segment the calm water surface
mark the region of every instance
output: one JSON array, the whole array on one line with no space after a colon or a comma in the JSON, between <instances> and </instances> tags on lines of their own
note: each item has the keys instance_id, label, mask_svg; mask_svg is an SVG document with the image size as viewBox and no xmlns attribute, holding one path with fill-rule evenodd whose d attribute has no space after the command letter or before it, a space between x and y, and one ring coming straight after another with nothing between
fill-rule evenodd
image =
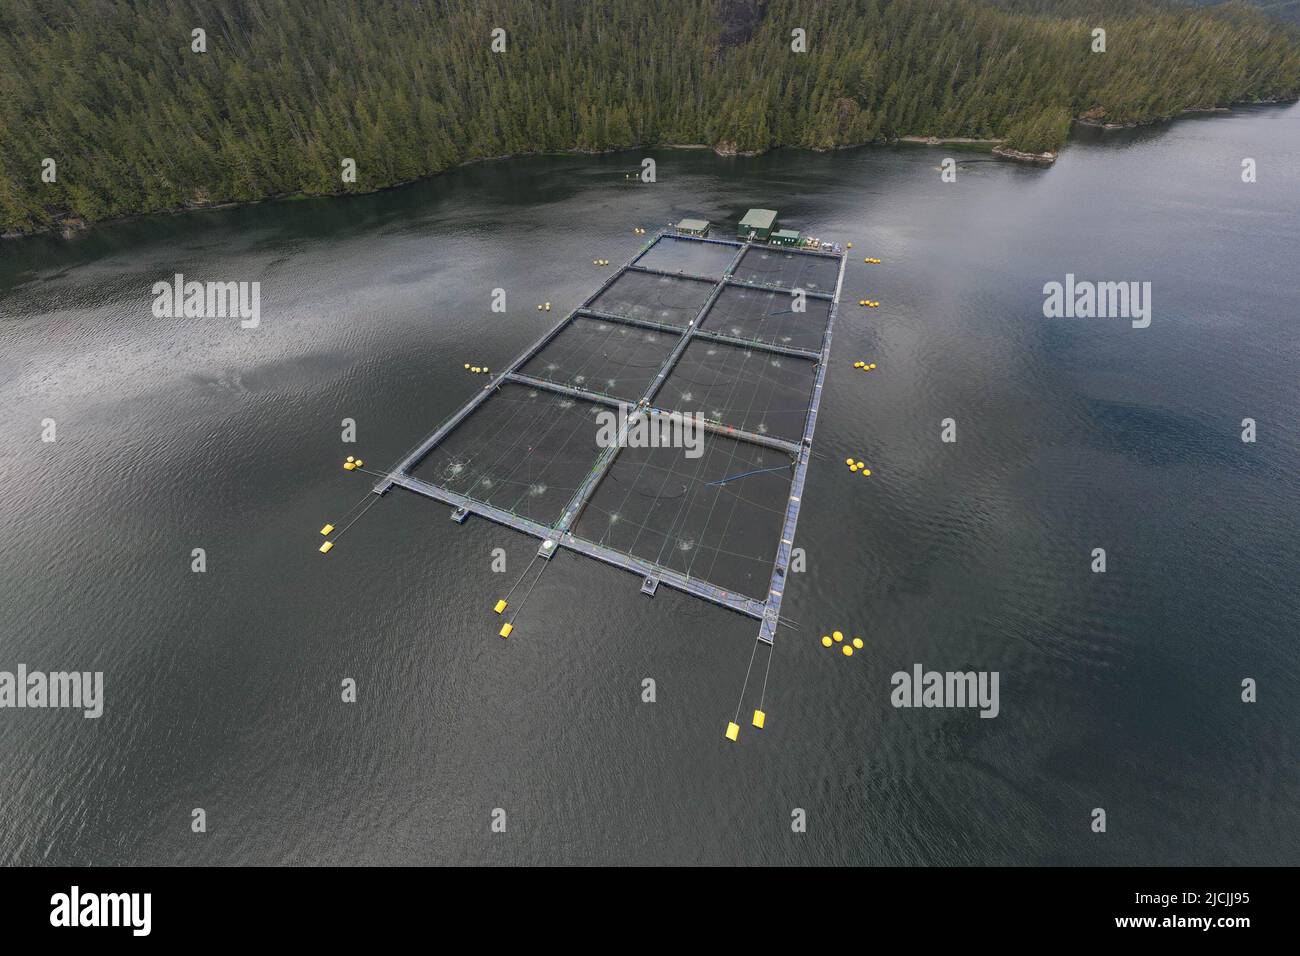
<instances>
[{"instance_id":1,"label":"calm water surface","mask_svg":"<svg viewBox=\"0 0 1300 956\"><path fill-rule=\"evenodd\" d=\"M104 670L107 702L99 721L66 711L0 710L0 862L33 864L328 863L1300 863L1300 587L1299 311L1300 107L1185 120L1159 129L1077 137L1050 171L977 161L942 185L939 149L875 149L728 159L697 151L657 151L658 184L628 182L642 155L528 158L481 165L380 195L274 204L101 226L70 241L49 237L0 244L0 668ZM641 241L631 229L694 215L730 224L750 205L780 208L785 223L853 244L828 382L798 535L809 569L789 586L784 609L802 628L780 632L766 692L767 729L724 742L753 646L754 623L665 589L647 600L635 577L566 553L554 561L507 643L489 607L536 550L531 540L400 491L387 496L323 558L317 530L363 497L370 483L337 467L346 453L386 466L482 385L461 364L501 367L542 331L537 300L567 312L600 281L592 258L626 259ZM179 272L190 278L261 281L263 327L244 332L235 321L154 318L150 286ZM1152 282L1155 316L1145 331L1115 319L1044 320L1041 286L1066 277ZM890 707L890 674L928 667L1000 672L1001 715ZM836 628L863 636L867 646L850 660L820 647L820 634ZM489 312L491 288L507 289L509 314ZM357 420L358 445L340 444L340 419ZM357 679L360 702L339 702L342 678ZM1108 833L1089 832L1091 808L1107 809ZM865 458L875 474L863 480L838 462ZM957 419L957 444L939 442L940 420ZM506 549L511 575L490 572L495 547ZM1239 702L1245 677L1259 681L1259 703ZM1257 159L1258 183L1240 182L1242 157ZM190 833L192 808L206 809L209 833ZM1258 443L1238 440L1244 417L1258 421ZM1089 572L1094 547L1108 551L1107 574ZM808 833L790 833L794 807L808 811ZM656 679L658 703L640 703L643 678ZM508 811L506 834L488 828L495 807ZM44 418L56 419L58 442L39 441ZM207 550L207 573L189 570L196 547Z\"/></svg>"}]
</instances>

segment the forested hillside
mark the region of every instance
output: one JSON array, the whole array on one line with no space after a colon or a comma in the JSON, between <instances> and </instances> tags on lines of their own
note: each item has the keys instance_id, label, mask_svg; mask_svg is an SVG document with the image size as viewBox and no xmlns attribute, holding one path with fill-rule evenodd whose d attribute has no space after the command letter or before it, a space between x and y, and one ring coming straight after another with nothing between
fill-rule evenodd
<instances>
[{"instance_id":1,"label":"forested hillside","mask_svg":"<svg viewBox=\"0 0 1300 956\"><path fill-rule=\"evenodd\" d=\"M765 0L329 0L0 0L0 231L30 231L68 214L90 219L287 194L372 190L443 170L466 160L532 151L616 148L642 144L697 143L749 151L780 145L825 148L913 135L1003 138L1013 147L1036 151L1061 146L1072 118L1087 111L1113 122L1149 120L1234 101L1296 97L1300 92L1300 46L1295 33L1242 6L1201 11L1114 0ZM356 183L341 182L341 158L357 160ZM793 28L806 30L807 53L791 52ZM207 53L191 52L193 29L206 30ZM1095 27L1106 29L1106 53L1090 50ZM57 161L57 181L42 181L42 160ZM492 51L492 32L506 30L506 51Z\"/></svg>"}]
</instances>

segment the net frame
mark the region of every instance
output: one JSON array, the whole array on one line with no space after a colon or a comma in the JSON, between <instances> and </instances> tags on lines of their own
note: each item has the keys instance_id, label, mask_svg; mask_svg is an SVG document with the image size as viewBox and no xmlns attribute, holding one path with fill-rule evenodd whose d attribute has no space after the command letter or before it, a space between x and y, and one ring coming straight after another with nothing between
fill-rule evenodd
<instances>
[{"instance_id":1,"label":"net frame","mask_svg":"<svg viewBox=\"0 0 1300 956\"><path fill-rule=\"evenodd\" d=\"M458 522L471 512L543 539L540 555L549 558L560 545L646 576L642 590L651 594L660 582L760 620L759 640L773 643L831 343L831 337L846 258L843 249L834 243L827 250L779 248L756 243L683 236L660 231L586 299L429 436L415 446L373 490L380 496L396 485L453 505ZM752 487L772 488L773 475L789 481L774 559L756 558L772 570L764 596L758 599L752 570L738 588L736 577L709 570L710 576L727 578L726 584L695 575L693 564L682 567L586 539L574 531L604 480L613 473L621 456L633 450L625 447L628 424L620 425L619 439L601 450L557 520L542 520L463 493L435 472L431 481L414 474L439 447L455 448L453 436L508 385L549 392L591 406L592 411L623 409L625 424L644 416L671 415L675 410L658 408L652 403L692 345L709 341L815 363L816 373L805 415L802 434L797 441L755 432L721 421L703 421L711 448L727 447L726 442L744 442L748 459L776 453L787 456L783 465L722 475L722 490L706 492L716 499L745 500L745 494L736 495L734 485L757 478ZM674 347L637 404L622 402L612 395L534 377L523 370L579 318L612 321L677 335ZM809 285L824 284L830 271L836 274L833 291L810 287L805 295L830 302L819 351L740 337L701 328L720 295L728 288L757 286L734 274L742 261L760 246L763 252L779 252L783 264L777 277L762 288L789 288L779 283L812 276ZM622 302L622 316L598 308L618 301L607 293L627 276L658 279L658 288L681 290L670 283L703 282L710 287L697 312L682 325L676 315L662 323L664 300L653 303L648 313L634 297ZM729 249L734 257L718 280L699 280L684 269L674 275L639 263L664 237ZM717 479L696 476L697 491L720 484ZM721 539L709 548L716 557L728 551ZM672 462L660 468L670 474L677 471ZM717 259L717 248L710 248L708 258ZM667 540L672 528L660 530ZM670 307L682 310L678 300ZM635 455L623 460L635 464Z\"/></svg>"}]
</instances>

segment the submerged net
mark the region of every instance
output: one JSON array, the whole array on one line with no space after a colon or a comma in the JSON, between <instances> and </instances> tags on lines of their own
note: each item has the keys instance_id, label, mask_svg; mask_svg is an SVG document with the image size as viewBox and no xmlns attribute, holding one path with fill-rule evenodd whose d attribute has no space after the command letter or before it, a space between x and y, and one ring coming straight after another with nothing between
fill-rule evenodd
<instances>
[{"instance_id":1,"label":"submerged net","mask_svg":"<svg viewBox=\"0 0 1300 956\"><path fill-rule=\"evenodd\" d=\"M795 441L801 440L816 375L817 364L809 360L742 348L694 338L652 402L659 408L687 413L699 412L708 420L748 432Z\"/></svg>"},{"instance_id":2,"label":"submerged net","mask_svg":"<svg viewBox=\"0 0 1300 956\"><path fill-rule=\"evenodd\" d=\"M798 288L806 290L834 294L841 261L837 258L775 247L754 245L747 249L734 272L734 276L742 281L790 289Z\"/></svg>"},{"instance_id":3,"label":"submerged net","mask_svg":"<svg viewBox=\"0 0 1300 956\"><path fill-rule=\"evenodd\" d=\"M638 266L672 272L721 278L740 249L738 244L665 236L637 261Z\"/></svg>"},{"instance_id":4,"label":"submerged net","mask_svg":"<svg viewBox=\"0 0 1300 956\"><path fill-rule=\"evenodd\" d=\"M592 310L625 317L685 328L699 313L711 292L714 285L704 281L627 270L589 305Z\"/></svg>"},{"instance_id":5,"label":"submerged net","mask_svg":"<svg viewBox=\"0 0 1300 956\"><path fill-rule=\"evenodd\" d=\"M543 380L631 402L639 400L679 340L681 335L642 328L621 323L578 316L572 321L536 356L521 369L522 374Z\"/></svg>"},{"instance_id":6,"label":"submerged net","mask_svg":"<svg viewBox=\"0 0 1300 956\"><path fill-rule=\"evenodd\" d=\"M412 469L414 476L479 502L549 525L557 521L598 458L596 413L601 405L507 382Z\"/></svg>"},{"instance_id":7,"label":"submerged net","mask_svg":"<svg viewBox=\"0 0 1300 956\"><path fill-rule=\"evenodd\" d=\"M627 553L657 565L758 600L766 598L792 481L794 460L786 453L712 434L704 434L702 456L691 459L684 448L623 448L573 529L576 536Z\"/></svg>"},{"instance_id":8,"label":"submerged net","mask_svg":"<svg viewBox=\"0 0 1300 956\"><path fill-rule=\"evenodd\" d=\"M796 311L797 304L793 295L787 291L763 290L740 286L726 286L701 323L701 329L720 334L817 352L821 350L831 304L829 300L812 297L803 297L803 312Z\"/></svg>"}]
</instances>

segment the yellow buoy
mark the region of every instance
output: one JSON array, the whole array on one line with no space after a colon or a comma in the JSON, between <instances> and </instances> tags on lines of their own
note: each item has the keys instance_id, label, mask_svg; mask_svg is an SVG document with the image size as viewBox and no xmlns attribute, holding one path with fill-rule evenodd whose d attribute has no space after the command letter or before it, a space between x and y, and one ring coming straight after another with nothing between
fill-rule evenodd
<instances>
[{"instance_id":1,"label":"yellow buoy","mask_svg":"<svg viewBox=\"0 0 1300 956\"><path fill-rule=\"evenodd\" d=\"M501 614L507 606L507 601L504 599L500 599L496 604L494 608L496 613Z\"/></svg>"},{"instance_id":2,"label":"yellow buoy","mask_svg":"<svg viewBox=\"0 0 1300 956\"><path fill-rule=\"evenodd\" d=\"M859 637L854 637L852 643L855 648L860 649L863 647L863 642Z\"/></svg>"},{"instance_id":3,"label":"yellow buoy","mask_svg":"<svg viewBox=\"0 0 1300 956\"><path fill-rule=\"evenodd\" d=\"M864 469L861 473L869 477L871 474L871 470L869 469Z\"/></svg>"},{"instance_id":4,"label":"yellow buoy","mask_svg":"<svg viewBox=\"0 0 1300 956\"><path fill-rule=\"evenodd\" d=\"M345 462L343 465L344 470L348 470L349 471L354 470L356 466L353 462Z\"/></svg>"},{"instance_id":5,"label":"yellow buoy","mask_svg":"<svg viewBox=\"0 0 1300 956\"><path fill-rule=\"evenodd\" d=\"M824 647L831 647L833 642L829 636L823 636L821 640Z\"/></svg>"},{"instance_id":6,"label":"yellow buoy","mask_svg":"<svg viewBox=\"0 0 1300 956\"><path fill-rule=\"evenodd\" d=\"M847 246L848 250L853 248L853 243L848 241Z\"/></svg>"},{"instance_id":7,"label":"yellow buoy","mask_svg":"<svg viewBox=\"0 0 1300 956\"><path fill-rule=\"evenodd\" d=\"M843 635L841 631L837 630L833 632L833 637L834 641L838 643L843 641Z\"/></svg>"},{"instance_id":8,"label":"yellow buoy","mask_svg":"<svg viewBox=\"0 0 1300 956\"><path fill-rule=\"evenodd\" d=\"M329 535L334 529L334 525L327 523L321 528L320 533L322 535Z\"/></svg>"},{"instance_id":9,"label":"yellow buoy","mask_svg":"<svg viewBox=\"0 0 1300 956\"><path fill-rule=\"evenodd\" d=\"M543 310L543 306L542 304L538 304L537 308L538 312Z\"/></svg>"},{"instance_id":10,"label":"yellow buoy","mask_svg":"<svg viewBox=\"0 0 1300 956\"><path fill-rule=\"evenodd\" d=\"M845 656L852 656L853 652L853 648L849 645L845 645L842 649Z\"/></svg>"},{"instance_id":11,"label":"yellow buoy","mask_svg":"<svg viewBox=\"0 0 1300 956\"><path fill-rule=\"evenodd\" d=\"M363 467L364 463L361 459L357 459L355 462L355 466L359 468Z\"/></svg>"},{"instance_id":12,"label":"yellow buoy","mask_svg":"<svg viewBox=\"0 0 1300 956\"><path fill-rule=\"evenodd\" d=\"M352 456L348 456L346 460L346 461L350 462L354 461L354 457Z\"/></svg>"},{"instance_id":13,"label":"yellow buoy","mask_svg":"<svg viewBox=\"0 0 1300 956\"><path fill-rule=\"evenodd\" d=\"M764 728L765 720L765 712L761 710L755 709L753 717L753 726L760 729Z\"/></svg>"},{"instance_id":14,"label":"yellow buoy","mask_svg":"<svg viewBox=\"0 0 1300 956\"><path fill-rule=\"evenodd\" d=\"M506 622L502 627L498 635L503 638L508 638L513 629L513 624Z\"/></svg>"},{"instance_id":15,"label":"yellow buoy","mask_svg":"<svg viewBox=\"0 0 1300 956\"><path fill-rule=\"evenodd\" d=\"M739 732L739 725L734 722L728 722L726 733L726 738L733 742L737 740Z\"/></svg>"},{"instance_id":16,"label":"yellow buoy","mask_svg":"<svg viewBox=\"0 0 1300 956\"><path fill-rule=\"evenodd\" d=\"M869 263L870 261L870 259L868 258L864 258L863 262L865 263Z\"/></svg>"},{"instance_id":17,"label":"yellow buoy","mask_svg":"<svg viewBox=\"0 0 1300 956\"><path fill-rule=\"evenodd\" d=\"M852 466L854 464L854 460L852 458L848 458L847 460L846 458L846 465Z\"/></svg>"},{"instance_id":18,"label":"yellow buoy","mask_svg":"<svg viewBox=\"0 0 1300 956\"><path fill-rule=\"evenodd\" d=\"M334 542L330 541L325 541L318 550L322 553L328 553L332 548L334 546Z\"/></svg>"}]
</instances>

